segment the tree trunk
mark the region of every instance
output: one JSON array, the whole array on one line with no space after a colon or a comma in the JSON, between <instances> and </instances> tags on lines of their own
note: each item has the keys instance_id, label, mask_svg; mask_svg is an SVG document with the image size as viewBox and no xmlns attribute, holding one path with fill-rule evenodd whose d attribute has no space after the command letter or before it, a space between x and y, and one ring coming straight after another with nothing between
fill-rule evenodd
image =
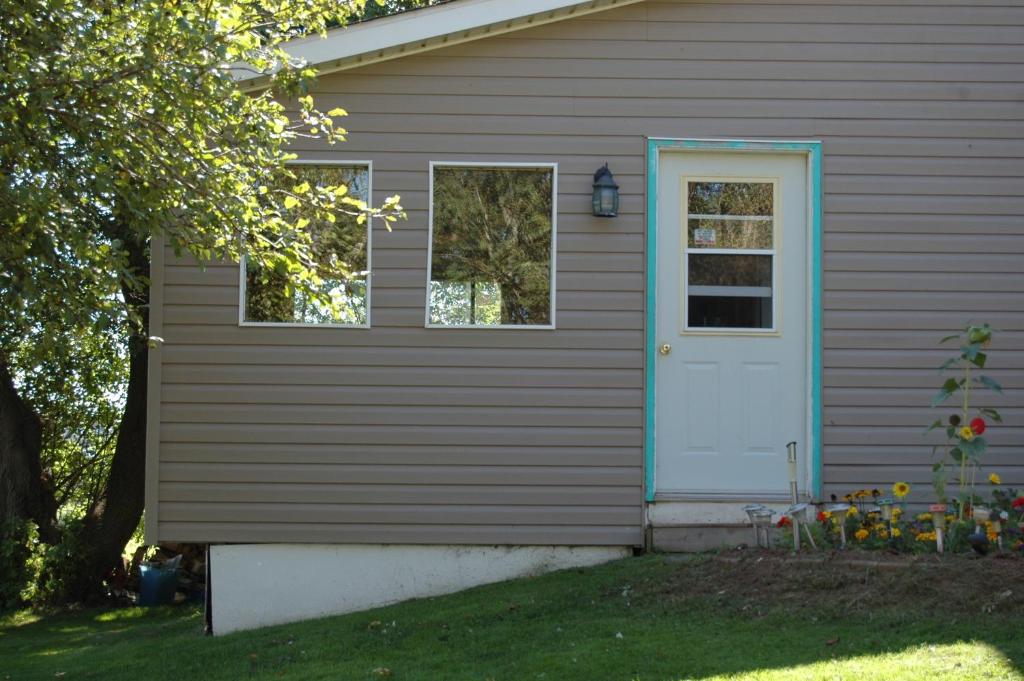
<instances>
[{"instance_id":1,"label":"tree trunk","mask_svg":"<svg viewBox=\"0 0 1024 681\"><path fill-rule=\"evenodd\" d=\"M123 285L123 293L127 304L140 316L141 328L129 337L129 376L125 403L109 474L102 493L88 513L76 542L81 553L74 583L68 585L67 600L88 600L99 593L103 580L115 566L119 566L124 548L139 524L143 512L145 499L145 473L148 358L148 312L149 292L148 287L140 291ZM149 255L144 245L125 240L134 274L146 282L149 277Z\"/></svg>"},{"instance_id":2,"label":"tree trunk","mask_svg":"<svg viewBox=\"0 0 1024 681\"><path fill-rule=\"evenodd\" d=\"M0 350L0 527L14 519L34 521L39 527L40 536L45 540L52 541L56 539L56 501L41 468L42 425L39 416L18 393L2 350Z\"/></svg>"}]
</instances>

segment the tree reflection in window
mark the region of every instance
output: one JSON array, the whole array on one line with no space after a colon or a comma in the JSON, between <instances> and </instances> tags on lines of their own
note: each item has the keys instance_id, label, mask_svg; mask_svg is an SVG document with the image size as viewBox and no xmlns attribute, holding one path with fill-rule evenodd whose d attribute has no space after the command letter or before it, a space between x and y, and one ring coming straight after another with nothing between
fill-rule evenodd
<instances>
[{"instance_id":1,"label":"tree reflection in window","mask_svg":"<svg viewBox=\"0 0 1024 681\"><path fill-rule=\"evenodd\" d=\"M332 316L331 311L314 299L288 287L287 275L251 267L245 269L245 321L265 323L334 324L365 325L368 318L367 286L369 222L359 223L356 216L340 213L335 216L335 222L313 221L308 225L319 262L318 274L323 280L322 291L340 303L341 317ZM347 186L349 195L368 203L370 175L368 165L307 165L295 166L296 182L306 181L313 186ZM351 272L349 278L339 278L337 271Z\"/></svg>"},{"instance_id":2,"label":"tree reflection in window","mask_svg":"<svg viewBox=\"0 0 1024 681\"><path fill-rule=\"evenodd\" d=\"M484 326L509 325L551 325L551 269L553 234L554 170L550 168L435 166L433 180L433 212L429 315L430 324Z\"/></svg>"}]
</instances>

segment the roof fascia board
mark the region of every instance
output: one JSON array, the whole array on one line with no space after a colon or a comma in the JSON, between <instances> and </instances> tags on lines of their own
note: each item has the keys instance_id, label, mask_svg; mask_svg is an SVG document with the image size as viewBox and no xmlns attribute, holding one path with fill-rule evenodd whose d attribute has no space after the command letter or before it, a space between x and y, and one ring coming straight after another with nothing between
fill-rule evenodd
<instances>
[{"instance_id":1,"label":"roof fascia board","mask_svg":"<svg viewBox=\"0 0 1024 681\"><path fill-rule=\"evenodd\" d=\"M643 0L517 0L460 0L332 30L325 37L311 36L287 43L284 47L289 54L317 67L320 75L331 73L536 26L638 3ZM244 89L259 89L269 81L265 76L246 80Z\"/></svg>"}]
</instances>

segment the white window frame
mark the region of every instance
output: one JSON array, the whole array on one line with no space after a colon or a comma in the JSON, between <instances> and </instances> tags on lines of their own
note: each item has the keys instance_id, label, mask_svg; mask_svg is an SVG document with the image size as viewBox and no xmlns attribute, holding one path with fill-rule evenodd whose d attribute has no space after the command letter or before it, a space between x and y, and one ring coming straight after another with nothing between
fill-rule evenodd
<instances>
[{"instance_id":1,"label":"white window frame","mask_svg":"<svg viewBox=\"0 0 1024 681\"><path fill-rule=\"evenodd\" d=\"M781 334L782 324L780 320L782 288L780 278L780 253L783 228L780 201L780 190L781 178L775 177L718 176L695 175L682 177L681 264L681 300L680 335L731 335L772 336ZM690 327L689 322L689 301L691 286L689 282L689 258L690 254L725 255L768 255L772 257L772 326L768 328L738 327ZM773 212L772 217L772 249L764 249L691 248L689 244L689 182L754 183L772 183ZM727 216L727 219L749 219L761 216ZM723 216L706 216L721 220ZM757 288L761 287L729 287L734 288Z\"/></svg>"},{"instance_id":2,"label":"white window frame","mask_svg":"<svg viewBox=\"0 0 1024 681\"><path fill-rule=\"evenodd\" d=\"M428 232L427 268L425 298L425 329L485 329L528 330L552 330L556 329L557 229L558 201L558 163L493 162L436 161L429 161ZM434 221L434 168L452 168L454 167L470 167L486 169L518 168L523 169L551 170L553 177L552 188L550 273L550 324L470 324L448 325L432 323L430 317L430 306Z\"/></svg>"},{"instance_id":3,"label":"white window frame","mask_svg":"<svg viewBox=\"0 0 1024 681\"><path fill-rule=\"evenodd\" d=\"M239 326L244 327L350 329L371 329L372 274L373 230L372 217L366 219L367 239L366 311L366 320L364 324L339 323L281 322L263 322L249 321L245 320L246 300L246 257L242 258L239 269ZM373 162L369 160L348 160L332 159L328 160L312 159L299 159L287 162L287 165L338 166L366 166L368 175L367 186L367 203L372 206L373 194Z\"/></svg>"}]
</instances>

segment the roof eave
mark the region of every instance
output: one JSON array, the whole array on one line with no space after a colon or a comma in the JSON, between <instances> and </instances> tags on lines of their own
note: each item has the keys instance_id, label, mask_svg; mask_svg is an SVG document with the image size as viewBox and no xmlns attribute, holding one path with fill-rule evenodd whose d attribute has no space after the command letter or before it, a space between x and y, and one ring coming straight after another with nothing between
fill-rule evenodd
<instances>
[{"instance_id":1,"label":"roof eave","mask_svg":"<svg viewBox=\"0 0 1024 681\"><path fill-rule=\"evenodd\" d=\"M520 0L514 3L503 0L459 0L414 12L399 14L330 31L325 38L311 36L286 44L285 49L292 55L316 67L320 76L328 74L537 26L638 3L645 0ZM269 81L267 75L243 80L243 86L246 90L263 88Z\"/></svg>"}]
</instances>

